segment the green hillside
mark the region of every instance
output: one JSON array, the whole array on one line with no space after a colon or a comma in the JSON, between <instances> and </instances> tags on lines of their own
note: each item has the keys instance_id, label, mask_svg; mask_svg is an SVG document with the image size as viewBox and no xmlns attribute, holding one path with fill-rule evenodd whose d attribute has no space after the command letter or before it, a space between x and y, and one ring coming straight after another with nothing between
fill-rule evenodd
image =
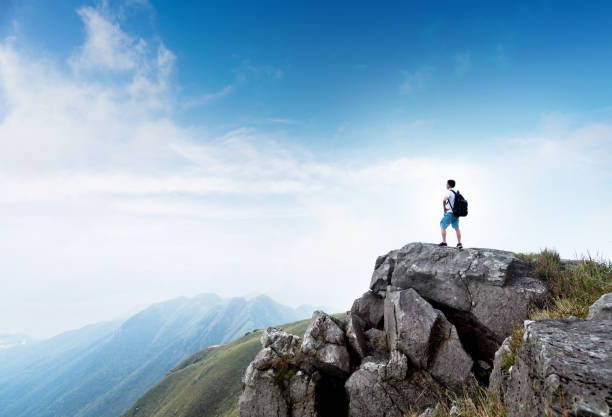
<instances>
[{"instance_id":1,"label":"green hillside","mask_svg":"<svg viewBox=\"0 0 612 417\"><path fill-rule=\"evenodd\" d=\"M205 349L193 355L174 368L156 385L143 396L125 413L122 417L214 417L234 417L238 415L238 400L241 390L241 378L248 365L261 348L260 339L263 331L259 330L225 345ZM310 320L305 320L281 326L287 332L302 336L306 329Z\"/></svg>"},{"instance_id":2,"label":"green hillside","mask_svg":"<svg viewBox=\"0 0 612 417\"><path fill-rule=\"evenodd\" d=\"M0 349L0 417L117 417L158 382L180 362L206 347L230 342L251 330L302 319L311 316L309 312L286 307L265 296L260 296L249 299L239 298L223 299L213 294L203 294L193 297L182 297L153 305L121 322L90 326L60 335L48 340L8 349Z\"/></svg>"}]
</instances>

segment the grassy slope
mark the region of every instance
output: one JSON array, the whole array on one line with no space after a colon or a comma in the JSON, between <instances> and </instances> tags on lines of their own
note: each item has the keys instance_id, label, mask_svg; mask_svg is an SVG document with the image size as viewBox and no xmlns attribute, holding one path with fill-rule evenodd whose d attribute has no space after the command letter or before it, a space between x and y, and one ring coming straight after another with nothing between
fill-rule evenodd
<instances>
[{"instance_id":1,"label":"grassy slope","mask_svg":"<svg viewBox=\"0 0 612 417\"><path fill-rule=\"evenodd\" d=\"M181 363L123 414L124 417L163 417L167 416L180 417L203 417L214 416L233 417L238 415L238 400L241 390L241 378L245 369L261 348L260 339L262 332L258 331L225 345L200 351ZM287 332L302 336L310 319L282 326Z\"/></svg>"}]
</instances>

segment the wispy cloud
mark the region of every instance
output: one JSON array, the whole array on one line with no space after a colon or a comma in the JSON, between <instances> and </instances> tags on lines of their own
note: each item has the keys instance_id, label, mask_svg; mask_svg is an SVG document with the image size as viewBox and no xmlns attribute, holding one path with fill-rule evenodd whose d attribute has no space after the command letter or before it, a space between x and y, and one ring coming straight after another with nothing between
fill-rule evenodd
<instances>
[{"instance_id":1,"label":"wispy cloud","mask_svg":"<svg viewBox=\"0 0 612 417\"><path fill-rule=\"evenodd\" d=\"M404 80L399 88L400 94L407 95L411 95L417 90L424 88L431 79L436 68L427 65L421 67L417 70L413 72L404 72Z\"/></svg>"},{"instance_id":2,"label":"wispy cloud","mask_svg":"<svg viewBox=\"0 0 612 417\"><path fill-rule=\"evenodd\" d=\"M123 31L117 23L112 22L110 16L103 16L103 10L90 7L83 7L77 11L83 21L86 33L86 39L84 44L70 60L70 62L76 70L124 71L133 70L143 65L147 49L147 43L143 39L130 36Z\"/></svg>"}]
</instances>

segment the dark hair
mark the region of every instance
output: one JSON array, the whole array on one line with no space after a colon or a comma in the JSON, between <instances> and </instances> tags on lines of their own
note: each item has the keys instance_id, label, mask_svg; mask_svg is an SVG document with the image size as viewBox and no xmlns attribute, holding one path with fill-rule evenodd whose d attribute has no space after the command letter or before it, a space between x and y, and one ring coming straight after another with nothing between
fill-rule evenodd
<instances>
[{"instance_id":1,"label":"dark hair","mask_svg":"<svg viewBox=\"0 0 612 417\"><path fill-rule=\"evenodd\" d=\"M447 184L451 186L451 188L455 187L455 183L456 184L454 180L450 179L447 182Z\"/></svg>"}]
</instances>

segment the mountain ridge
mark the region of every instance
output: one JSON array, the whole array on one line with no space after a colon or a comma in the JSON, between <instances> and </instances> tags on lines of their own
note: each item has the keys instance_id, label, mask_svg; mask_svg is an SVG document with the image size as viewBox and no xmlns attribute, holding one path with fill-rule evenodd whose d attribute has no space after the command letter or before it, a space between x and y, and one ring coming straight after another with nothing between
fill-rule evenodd
<instances>
[{"instance_id":1,"label":"mountain ridge","mask_svg":"<svg viewBox=\"0 0 612 417\"><path fill-rule=\"evenodd\" d=\"M64 333L26 348L12 349L0 355L0 402L4 405L0 411L1 417L58 416L91 417L118 416L181 361L206 346L226 343L256 328L295 320L302 317L304 313L278 303L265 295L248 300L238 297L224 299L214 294L204 293L193 297L181 297L154 304L122 321L98 323Z\"/></svg>"}]
</instances>

